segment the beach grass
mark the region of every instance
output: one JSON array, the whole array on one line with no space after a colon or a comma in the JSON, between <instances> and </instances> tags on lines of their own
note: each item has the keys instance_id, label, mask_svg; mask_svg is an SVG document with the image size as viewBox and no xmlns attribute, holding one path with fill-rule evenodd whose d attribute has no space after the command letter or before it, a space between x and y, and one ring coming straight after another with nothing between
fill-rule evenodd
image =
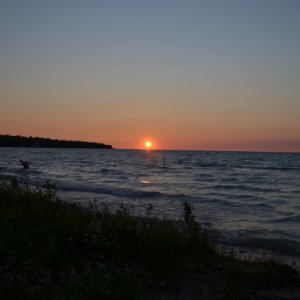
<instances>
[{"instance_id":1,"label":"beach grass","mask_svg":"<svg viewBox=\"0 0 300 300\"><path fill-rule=\"evenodd\" d=\"M132 216L121 208L113 214L104 208L99 210L83 207L77 204L64 202L57 199L54 186L48 183L40 189L34 189L21 185L14 179L10 184L0 183L0 299L252 299L259 299L260 292L271 293L274 289L284 291L300 291L300 283L299 274L291 267L270 259L240 261L233 255L226 255L219 252L215 246L210 230L195 221L190 204L185 203L183 209L183 219L180 223L171 220Z\"/></svg>"}]
</instances>

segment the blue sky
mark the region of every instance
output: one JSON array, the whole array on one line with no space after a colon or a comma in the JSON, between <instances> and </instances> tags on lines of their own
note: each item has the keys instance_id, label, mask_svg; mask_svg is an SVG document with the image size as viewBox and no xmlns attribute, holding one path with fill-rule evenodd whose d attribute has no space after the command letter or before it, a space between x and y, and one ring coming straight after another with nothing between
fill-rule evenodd
<instances>
[{"instance_id":1,"label":"blue sky","mask_svg":"<svg viewBox=\"0 0 300 300\"><path fill-rule=\"evenodd\" d=\"M0 130L8 133L94 140L101 139L118 147L138 147L137 141L147 135L157 139L161 148L230 149L292 150L300 151L299 133L300 97L300 1L266 1L210 1L0 1L0 88L1 113Z\"/></svg>"}]
</instances>

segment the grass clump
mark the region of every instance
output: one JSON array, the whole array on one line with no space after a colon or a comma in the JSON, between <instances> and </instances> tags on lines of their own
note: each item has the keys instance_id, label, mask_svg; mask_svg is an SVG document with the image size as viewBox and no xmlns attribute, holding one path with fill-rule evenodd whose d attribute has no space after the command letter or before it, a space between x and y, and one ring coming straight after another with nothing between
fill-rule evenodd
<instances>
[{"instance_id":1,"label":"grass clump","mask_svg":"<svg viewBox=\"0 0 300 300\"><path fill-rule=\"evenodd\" d=\"M54 186L47 183L42 189L36 190L20 185L14 179L11 184L0 184L0 299L162 299L166 297L170 299L213 299L220 296L224 299L245 299L259 288L274 288L274 282L284 279L284 287L297 287L300 281L290 268L268 262L239 262L233 258L218 254L211 240L209 231L201 227L192 214L192 208L188 203L184 203L184 222L179 224L170 220L159 220L154 218L130 216L123 208L112 214L106 209L94 211L82 207L77 204L65 203L56 198Z\"/></svg>"}]
</instances>

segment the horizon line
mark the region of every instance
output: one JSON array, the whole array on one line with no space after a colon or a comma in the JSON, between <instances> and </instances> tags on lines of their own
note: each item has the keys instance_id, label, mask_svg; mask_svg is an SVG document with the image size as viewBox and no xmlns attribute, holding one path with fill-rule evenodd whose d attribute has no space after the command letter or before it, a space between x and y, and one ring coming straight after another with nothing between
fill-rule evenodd
<instances>
[{"instance_id":1,"label":"horizon line","mask_svg":"<svg viewBox=\"0 0 300 300\"><path fill-rule=\"evenodd\" d=\"M217 150L212 149L208 150L202 149L153 149L133 148L113 148L113 150L137 150L150 152L153 151L189 151L208 152L236 152L255 153L272 153L276 154L276 153L295 154L300 154L300 150L298 151L286 151L258 150Z\"/></svg>"},{"instance_id":2,"label":"horizon line","mask_svg":"<svg viewBox=\"0 0 300 300\"><path fill-rule=\"evenodd\" d=\"M34 136L28 135L28 136L20 134L16 134L0 133L0 135L15 137L36 138L45 139L49 139L65 141L70 142L80 142L95 143L100 144L111 145L114 151L115 150L131 150L152 151L188 151L209 152L233 152L254 153L277 153L296 154L300 154L300 150L279 151L277 150L241 150L235 149L231 150L213 149L192 149L188 148L176 149L157 149L159 148L154 149L134 148L121 148L115 147L111 144L105 144L107 143L97 141L97 142L93 141L79 140L60 138L46 137ZM41 148L39 147L29 147L32 148Z\"/></svg>"}]
</instances>

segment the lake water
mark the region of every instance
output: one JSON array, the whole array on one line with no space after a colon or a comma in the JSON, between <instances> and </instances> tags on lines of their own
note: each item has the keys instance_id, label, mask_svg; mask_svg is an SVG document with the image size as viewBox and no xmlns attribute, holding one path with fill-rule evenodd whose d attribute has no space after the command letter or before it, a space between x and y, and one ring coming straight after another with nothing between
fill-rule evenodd
<instances>
[{"instance_id":1,"label":"lake water","mask_svg":"<svg viewBox=\"0 0 300 300\"><path fill-rule=\"evenodd\" d=\"M147 211L152 216L182 219L184 202L189 202L194 208L194 214L201 223L208 223L219 232L219 240L226 244L265 250L275 250L281 254L300 259L300 154L227 152L175 151L108 150L80 149L4 148L0 148L0 181L7 181L13 177L32 186L41 186L47 180L56 185L58 195L61 199L87 204L90 200L100 207L105 205L114 210L122 205L132 214L145 215L150 203L154 208ZM30 170L23 170L19 159L30 161Z\"/></svg>"}]
</instances>

